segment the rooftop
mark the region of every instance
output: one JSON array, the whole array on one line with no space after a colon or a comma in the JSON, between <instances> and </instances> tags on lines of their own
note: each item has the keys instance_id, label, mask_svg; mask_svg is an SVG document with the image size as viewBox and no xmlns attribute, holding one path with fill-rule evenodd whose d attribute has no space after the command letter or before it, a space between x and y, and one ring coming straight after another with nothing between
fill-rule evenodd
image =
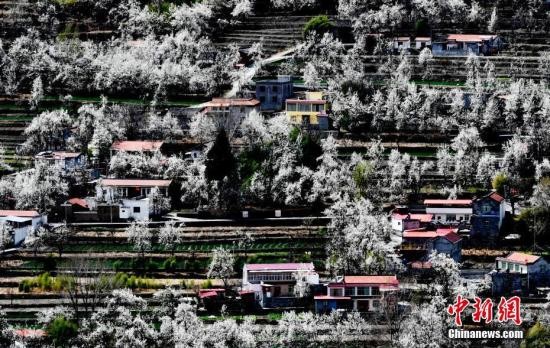
<instances>
[{"instance_id":1,"label":"rooftop","mask_svg":"<svg viewBox=\"0 0 550 348\"><path fill-rule=\"evenodd\" d=\"M392 275L393 276L345 276L343 282L347 284L374 284L387 285L398 286L399 282L396 276Z\"/></svg>"},{"instance_id":2,"label":"rooftop","mask_svg":"<svg viewBox=\"0 0 550 348\"><path fill-rule=\"evenodd\" d=\"M276 263L274 264L245 264L244 266L247 270L256 271L270 271L274 270L289 271L297 271L299 270L314 271L314 267L313 263Z\"/></svg>"},{"instance_id":3,"label":"rooftop","mask_svg":"<svg viewBox=\"0 0 550 348\"><path fill-rule=\"evenodd\" d=\"M540 259L540 256L534 255L518 252L513 252L507 256L503 258L501 257L496 259L499 260L525 265L532 264L536 262Z\"/></svg>"},{"instance_id":4,"label":"rooftop","mask_svg":"<svg viewBox=\"0 0 550 348\"><path fill-rule=\"evenodd\" d=\"M422 228L422 229L407 230L403 232L403 238L414 239L432 239L440 237L447 239L450 242L454 244L462 239L455 231L455 229L449 228L439 228L435 231L428 231Z\"/></svg>"},{"instance_id":5,"label":"rooftop","mask_svg":"<svg viewBox=\"0 0 550 348\"><path fill-rule=\"evenodd\" d=\"M3 217L7 216L22 217L36 217L41 215L36 211L32 210L0 210L0 216Z\"/></svg>"},{"instance_id":6,"label":"rooftop","mask_svg":"<svg viewBox=\"0 0 550 348\"><path fill-rule=\"evenodd\" d=\"M35 157L35 158L40 159L50 159L55 160L60 159L75 158L81 155L81 153L79 152L54 151L53 151L46 151L38 153Z\"/></svg>"},{"instance_id":7,"label":"rooftop","mask_svg":"<svg viewBox=\"0 0 550 348\"><path fill-rule=\"evenodd\" d=\"M208 102L203 104L204 107L219 107L240 106L255 106L260 105L260 101L256 99L250 98L214 98Z\"/></svg>"},{"instance_id":8,"label":"rooftop","mask_svg":"<svg viewBox=\"0 0 550 348\"><path fill-rule=\"evenodd\" d=\"M480 42L493 39L497 37L496 35L490 35L470 34L450 34L447 36L447 40L452 40L460 42L471 42L473 43Z\"/></svg>"},{"instance_id":9,"label":"rooftop","mask_svg":"<svg viewBox=\"0 0 550 348\"><path fill-rule=\"evenodd\" d=\"M171 184L171 180L142 179L103 179L101 182L102 186L121 187L167 187Z\"/></svg>"},{"instance_id":10,"label":"rooftop","mask_svg":"<svg viewBox=\"0 0 550 348\"><path fill-rule=\"evenodd\" d=\"M423 201L425 205L445 205L449 206L456 205L471 205L472 201L473 200L467 199L427 199Z\"/></svg>"},{"instance_id":11,"label":"rooftop","mask_svg":"<svg viewBox=\"0 0 550 348\"><path fill-rule=\"evenodd\" d=\"M138 152L146 152L155 151L159 149L163 145L163 141L150 141L147 140L143 141L116 141L111 145L111 150L119 151Z\"/></svg>"}]
</instances>

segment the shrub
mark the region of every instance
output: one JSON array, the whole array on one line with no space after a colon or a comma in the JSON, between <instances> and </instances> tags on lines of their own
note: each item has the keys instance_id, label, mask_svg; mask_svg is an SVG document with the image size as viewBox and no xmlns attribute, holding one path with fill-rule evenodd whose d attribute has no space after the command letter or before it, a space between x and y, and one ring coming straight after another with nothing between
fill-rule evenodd
<instances>
[{"instance_id":1,"label":"shrub","mask_svg":"<svg viewBox=\"0 0 550 348\"><path fill-rule=\"evenodd\" d=\"M185 289L193 289L195 286L195 282L192 280L185 280L185 278L182 282L182 288Z\"/></svg>"},{"instance_id":2,"label":"shrub","mask_svg":"<svg viewBox=\"0 0 550 348\"><path fill-rule=\"evenodd\" d=\"M171 271L175 270L177 266L177 262L176 258L172 256L165 260L162 265L162 269Z\"/></svg>"},{"instance_id":3,"label":"shrub","mask_svg":"<svg viewBox=\"0 0 550 348\"><path fill-rule=\"evenodd\" d=\"M45 260L44 258L43 265L43 270L47 272L55 270L57 266L57 261L54 255L49 253Z\"/></svg>"},{"instance_id":4,"label":"shrub","mask_svg":"<svg viewBox=\"0 0 550 348\"><path fill-rule=\"evenodd\" d=\"M67 319L63 316L58 316L47 326L46 331L48 336L53 342L55 347L62 346L68 346L69 341L76 336L78 331L78 327L76 323L72 321Z\"/></svg>"},{"instance_id":5,"label":"shrub","mask_svg":"<svg viewBox=\"0 0 550 348\"><path fill-rule=\"evenodd\" d=\"M308 21L304 27L303 32L305 38L309 33L313 32L319 35L323 35L325 33L334 31L334 25L329 19L326 15L320 15L315 17L314 17Z\"/></svg>"},{"instance_id":6,"label":"shrub","mask_svg":"<svg viewBox=\"0 0 550 348\"><path fill-rule=\"evenodd\" d=\"M508 184L508 180L507 176L503 173L497 173L494 177L492 181L492 186L499 194L503 195L504 193L504 186Z\"/></svg>"},{"instance_id":7,"label":"shrub","mask_svg":"<svg viewBox=\"0 0 550 348\"><path fill-rule=\"evenodd\" d=\"M112 266L115 271L116 272L117 272L122 268L123 264L124 263L120 260L117 260L113 262Z\"/></svg>"},{"instance_id":8,"label":"shrub","mask_svg":"<svg viewBox=\"0 0 550 348\"><path fill-rule=\"evenodd\" d=\"M431 30L429 25L425 20L421 19L415 22L415 32L416 36L430 36L430 32Z\"/></svg>"},{"instance_id":9,"label":"shrub","mask_svg":"<svg viewBox=\"0 0 550 348\"><path fill-rule=\"evenodd\" d=\"M211 280L210 279L206 279L208 280L203 281L200 286L201 289L208 289L213 288L213 284Z\"/></svg>"}]
</instances>

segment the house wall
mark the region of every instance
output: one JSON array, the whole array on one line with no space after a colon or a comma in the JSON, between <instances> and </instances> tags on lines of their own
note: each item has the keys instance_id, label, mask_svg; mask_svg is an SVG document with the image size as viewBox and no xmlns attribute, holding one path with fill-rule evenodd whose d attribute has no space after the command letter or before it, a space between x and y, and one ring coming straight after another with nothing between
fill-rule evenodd
<instances>
[{"instance_id":1,"label":"house wall","mask_svg":"<svg viewBox=\"0 0 550 348\"><path fill-rule=\"evenodd\" d=\"M128 199L123 199L119 211L119 217L122 219L132 219L138 221L143 221L148 220L150 216L149 207L149 199L134 200Z\"/></svg>"},{"instance_id":2,"label":"house wall","mask_svg":"<svg viewBox=\"0 0 550 348\"><path fill-rule=\"evenodd\" d=\"M460 262L461 256L461 241L453 244L445 238L441 237L436 239L433 243L433 249L437 252L446 254L450 257L456 262Z\"/></svg>"},{"instance_id":3,"label":"house wall","mask_svg":"<svg viewBox=\"0 0 550 348\"><path fill-rule=\"evenodd\" d=\"M426 209L426 214L434 214L434 221L447 222L455 222L464 221L469 222L470 218L472 214L472 208L464 208L442 207L431 207L427 206Z\"/></svg>"},{"instance_id":4,"label":"house wall","mask_svg":"<svg viewBox=\"0 0 550 348\"><path fill-rule=\"evenodd\" d=\"M471 224L470 238L473 242L481 244L495 244L497 241L500 234L500 227L501 227L505 212L504 202L499 203L488 197L484 197L473 202L473 214Z\"/></svg>"},{"instance_id":5,"label":"house wall","mask_svg":"<svg viewBox=\"0 0 550 348\"><path fill-rule=\"evenodd\" d=\"M285 100L293 95L293 85L291 81L284 82L280 82L272 81L266 82L258 81L256 84L256 97L261 103L261 110L272 110L279 111L283 109Z\"/></svg>"}]
</instances>

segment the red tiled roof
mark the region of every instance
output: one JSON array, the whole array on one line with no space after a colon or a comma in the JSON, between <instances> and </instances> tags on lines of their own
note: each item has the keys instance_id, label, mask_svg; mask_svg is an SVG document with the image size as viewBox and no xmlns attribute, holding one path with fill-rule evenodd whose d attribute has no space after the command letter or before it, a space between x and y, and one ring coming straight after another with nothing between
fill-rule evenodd
<instances>
[{"instance_id":1,"label":"red tiled roof","mask_svg":"<svg viewBox=\"0 0 550 348\"><path fill-rule=\"evenodd\" d=\"M5 216L25 217L36 217L40 215L37 211L31 210L0 210L0 216L4 217Z\"/></svg>"},{"instance_id":2,"label":"red tiled roof","mask_svg":"<svg viewBox=\"0 0 550 348\"><path fill-rule=\"evenodd\" d=\"M46 335L46 334L45 330L41 329L17 329L16 331L15 329L15 334L21 337L42 337Z\"/></svg>"},{"instance_id":3,"label":"red tiled roof","mask_svg":"<svg viewBox=\"0 0 550 348\"><path fill-rule=\"evenodd\" d=\"M497 258L497 260L500 260L515 263L521 264L523 265L532 264L536 262L540 259L540 256L527 254L519 252L513 252L506 257L504 258Z\"/></svg>"},{"instance_id":4,"label":"red tiled roof","mask_svg":"<svg viewBox=\"0 0 550 348\"><path fill-rule=\"evenodd\" d=\"M275 264L246 264L245 266L247 270L258 271L282 270L290 270L294 271L301 270L308 270L313 271L314 267L313 263L277 263Z\"/></svg>"},{"instance_id":5,"label":"red tiled roof","mask_svg":"<svg viewBox=\"0 0 550 348\"><path fill-rule=\"evenodd\" d=\"M69 203L73 205L77 205L80 206L84 208L88 208L88 205L85 199L79 198L72 198L68 200L68 204Z\"/></svg>"},{"instance_id":6,"label":"red tiled roof","mask_svg":"<svg viewBox=\"0 0 550 348\"><path fill-rule=\"evenodd\" d=\"M172 181L170 180L143 179L102 179L102 186L123 187L166 187L170 185Z\"/></svg>"},{"instance_id":7,"label":"red tiled roof","mask_svg":"<svg viewBox=\"0 0 550 348\"><path fill-rule=\"evenodd\" d=\"M146 152L155 151L159 149L163 145L163 141L149 141L116 141L111 145L111 150L119 151L138 152Z\"/></svg>"},{"instance_id":8,"label":"red tiled roof","mask_svg":"<svg viewBox=\"0 0 550 348\"><path fill-rule=\"evenodd\" d=\"M410 264L410 267L413 269L431 269L432 267L432 263L430 262L415 261Z\"/></svg>"},{"instance_id":9,"label":"red tiled roof","mask_svg":"<svg viewBox=\"0 0 550 348\"><path fill-rule=\"evenodd\" d=\"M423 201L425 205L470 205L472 202L472 200L466 199L457 199L453 200L447 199L448 200L442 199L427 199Z\"/></svg>"},{"instance_id":10,"label":"red tiled roof","mask_svg":"<svg viewBox=\"0 0 550 348\"><path fill-rule=\"evenodd\" d=\"M239 106L256 106L260 104L260 100L249 98L214 98L209 102L202 104L206 107L218 107Z\"/></svg>"},{"instance_id":11,"label":"red tiled roof","mask_svg":"<svg viewBox=\"0 0 550 348\"><path fill-rule=\"evenodd\" d=\"M351 297L339 296L332 296L324 295L320 295L318 296L314 296L314 300L351 300Z\"/></svg>"},{"instance_id":12,"label":"red tiled roof","mask_svg":"<svg viewBox=\"0 0 550 348\"><path fill-rule=\"evenodd\" d=\"M490 35L468 34L450 34L447 36L447 40L454 40L458 42L480 42L496 38L496 35Z\"/></svg>"},{"instance_id":13,"label":"red tiled roof","mask_svg":"<svg viewBox=\"0 0 550 348\"><path fill-rule=\"evenodd\" d=\"M488 197L500 203L500 202L504 201L504 197L503 197L496 192L492 192L492 193L488 195Z\"/></svg>"},{"instance_id":14,"label":"red tiled roof","mask_svg":"<svg viewBox=\"0 0 550 348\"><path fill-rule=\"evenodd\" d=\"M403 232L403 237L406 238L425 238L429 239L438 237L437 236L437 232L433 231L419 231L407 230Z\"/></svg>"},{"instance_id":15,"label":"red tiled roof","mask_svg":"<svg viewBox=\"0 0 550 348\"><path fill-rule=\"evenodd\" d=\"M439 237L445 238L449 241L454 244L462 239L456 232L455 234L455 229L451 228L439 228L435 231L426 231L425 229L421 229L407 230L403 232L403 238L416 239L414 238L423 239L431 239Z\"/></svg>"},{"instance_id":16,"label":"red tiled roof","mask_svg":"<svg viewBox=\"0 0 550 348\"><path fill-rule=\"evenodd\" d=\"M451 230L444 230L440 232L439 230L437 231L438 237L442 237L447 239L450 242L454 244L462 240L462 238L456 233Z\"/></svg>"},{"instance_id":17,"label":"red tiled roof","mask_svg":"<svg viewBox=\"0 0 550 348\"><path fill-rule=\"evenodd\" d=\"M399 282L395 275L391 276L344 276L344 283L349 284L382 284L398 286Z\"/></svg>"},{"instance_id":18,"label":"red tiled roof","mask_svg":"<svg viewBox=\"0 0 550 348\"><path fill-rule=\"evenodd\" d=\"M200 292L199 294L199 298L217 297L218 293L214 291L208 291L206 292Z\"/></svg>"},{"instance_id":19,"label":"red tiled roof","mask_svg":"<svg viewBox=\"0 0 550 348\"><path fill-rule=\"evenodd\" d=\"M392 215L392 219L393 218L397 220L403 220L407 218L407 217L411 220L418 220L422 222L429 222L433 220L433 214L397 214L397 213Z\"/></svg>"}]
</instances>

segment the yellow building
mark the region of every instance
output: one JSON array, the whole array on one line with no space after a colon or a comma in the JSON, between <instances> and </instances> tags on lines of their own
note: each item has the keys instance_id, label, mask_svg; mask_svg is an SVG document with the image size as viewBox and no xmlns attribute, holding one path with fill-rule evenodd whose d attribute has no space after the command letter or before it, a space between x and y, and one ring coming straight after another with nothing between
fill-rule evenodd
<instances>
[{"instance_id":1,"label":"yellow building","mask_svg":"<svg viewBox=\"0 0 550 348\"><path fill-rule=\"evenodd\" d=\"M323 129L328 129L328 118L327 113L328 105L327 101L323 99L323 92L306 92L305 99L286 99L286 113L290 123L299 126Z\"/></svg>"}]
</instances>

